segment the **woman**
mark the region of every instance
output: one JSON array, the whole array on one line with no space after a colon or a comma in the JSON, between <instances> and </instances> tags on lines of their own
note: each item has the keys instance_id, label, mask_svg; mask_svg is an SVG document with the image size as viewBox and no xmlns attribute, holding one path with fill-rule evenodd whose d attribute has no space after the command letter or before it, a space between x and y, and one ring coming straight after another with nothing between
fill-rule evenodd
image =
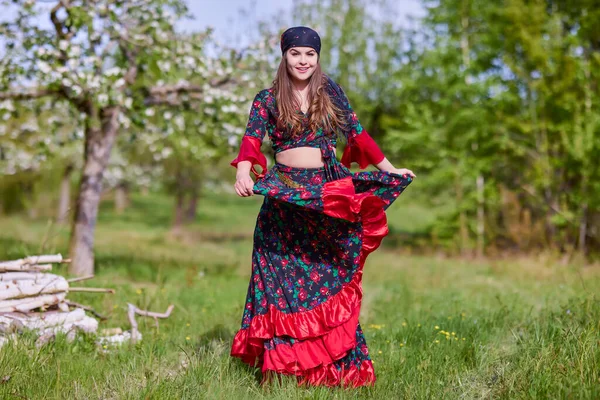
<instances>
[{"instance_id":1,"label":"woman","mask_svg":"<svg viewBox=\"0 0 600 400\"><path fill-rule=\"evenodd\" d=\"M241 328L234 338L231 354L252 365L261 367L265 377L271 372L298 376L300 383L332 386L336 385L357 386L374 384L375 375L358 318L362 298L361 281L363 265L368 254L377 248L388 231L385 210L415 177L411 170L394 168L360 124L341 88L323 73L319 65L320 39L315 31L306 27L293 27L284 32L281 38L282 59L273 86L258 93L253 102L247 127L238 156L231 164L237 168L235 188L237 194L244 197L259 194L265 196L256 224L252 262L252 271ZM259 150L266 132L270 136L277 163L266 173L266 158ZM335 157L336 139L339 134L348 141L340 164ZM371 163L381 171L352 173L347 169L352 162L357 162L362 169ZM256 175L256 185L251 178L250 171ZM254 165L259 165L263 171L257 172Z\"/></svg>"}]
</instances>

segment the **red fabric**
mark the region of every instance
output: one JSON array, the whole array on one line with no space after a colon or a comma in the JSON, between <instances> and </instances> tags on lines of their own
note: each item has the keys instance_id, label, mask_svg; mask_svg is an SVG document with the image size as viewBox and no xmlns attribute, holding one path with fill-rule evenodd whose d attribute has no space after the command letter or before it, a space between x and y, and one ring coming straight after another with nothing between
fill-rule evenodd
<instances>
[{"instance_id":1,"label":"red fabric","mask_svg":"<svg viewBox=\"0 0 600 400\"><path fill-rule=\"evenodd\" d=\"M267 169L267 163L266 158L260 149L261 147L261 143L260 139L250 136L244 136L242 140L238 156L229 164L237 168L238 163L242 161L250 161L252 164L251 171L257 178L261 178L264 176ZM257 163L262 168L262 172L258 173L254 167Z\"/></svg>"},{"instance_id":2,"label":"red fabric","mask_svg":"<svg viewBox=\"0 0 600 400\"><path fill-rule=\"evenodd\" d=\"M363 224L363 240L360 258L360 266L352 280L339 292L323 303L309 311L290 314L282 313L271 304L266 314L254 316L248 329L239 330L233 341L231 355L242 359L245 363L259 367L266 373L273 371L280 373L298 375L300 384L335 386L353 386L371 385L376 381L371 361L362 361L360 369L354 366L347 370L338 371L333 362L345 356L347 352L356 346L356 330L362 295L361 280L363 266L368 254L377 248L388 232L387 221L383 206L383 201L370 193L356 193L351 177L326 183L322 191L325 214L351 221L361 220ZM277 345L274 350L264 351L264 341L275 336L287 336L304 340L293 345Z\"/></svg>"},{"instance_id":3,"label":"red fabric","mask_svg":"<svg viewBox=\"0 0 600 400\"><path fill-rule=\"evenodd\" d=\"M356 387L375 384L376 379L373 366L371 361L362 361L359 369L354 365L347 369L342 368L340 372L333 364L322 366L306 372L302 379L299 383L302 385L325 386L331 387L335 386Z\"/></svg>"},{"instance_id":4,"label":"red fabric","mask_svg":"<svg viewBox=\"0 0 600 400\"><path fill-rule=\"evenodd\" d=\"M342 155L341 163L347 167L350 168L352 162L358 163L360 168L362 169L366 168L369 164L375 165L381 162L385 157L382 151L365 129L361 133L349 138L348 143Z\"/></svg>"},{"instance_id":5,"label":"red fabric","mask_svg":"<svg viewBox=\"0 0 600 400\"><path fill-rule=\"evenodd\" d=\"M288 374L303 375L305 371L323 365L328 365L339 359L343 358L346 354L356 346L356 331L358 324L358 319L359 309L356 309L353 316L346 322L333 329L322 336L310 339L290 345L281 344L276 346L273 350L267 350L264 355L262 368L263 372L270 370L280 373Z\"/></svg>"},{"instance_id":6,"label":"red fabric","mask_svg":"<svg viewBox=\"0 0 600 400\"><path fill-rule=\"evenodd\" d=\"M345 219L351 221L356 221L359 215L363 225L363 239L361 255L365 260L367 255L377 249L383 239L389 232L386 215L383 208L384 202L379 198L367 192L356 194L353 182L351 177L347 177L342 179L325 183L322 194L324 205L324 213L333 217Z\"/></svg>"}]
</instances>

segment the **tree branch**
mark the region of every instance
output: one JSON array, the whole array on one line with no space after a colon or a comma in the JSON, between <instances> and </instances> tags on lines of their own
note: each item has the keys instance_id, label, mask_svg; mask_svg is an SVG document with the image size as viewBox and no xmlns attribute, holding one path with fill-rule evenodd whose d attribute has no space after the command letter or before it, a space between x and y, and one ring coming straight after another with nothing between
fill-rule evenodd
<instances>
[{"instance_id":1,"label":"tree branch","mask_svg":"<svg viewBox=\"0 0 600 400\"><path fill-rule=\"evenodd\" d=\"M34 99L52 95L63 95L64 93L61 89L38 88L33 89L24 89L15 91L5 92L0 92L0 100L12 99L15 100L23 100Z\"/></svg>"},{"instance_id":2,"label":"tree branch","mask_svg":"<svg viewBox=\"0 0 600 400\"><path fill-rule=\"evenodd\" d=\"M145 100L145 105L179 105L182 101L176 96L183 94L203 94L205 91L205 86L203 85L190 84L189 82L182 82L177 84L156 86L149 89L149 95ZM209 82L209 86L213 88L221 87L227 84L233 84L235 81L232 76L227 76L220 79L215 79Z\"/></svg>"},{"instance_id":3,"label":"tree branch","mask_svg":"<svg viewBox=\"0 0 600 400\"><path fill-rule=\"evenodd\" d=\"M70 40L74 34L68 28L66 34L64 31L65 25L64 27L63 21L60 21L57 16L58 11L62 8L68 9L69 5L69 0L60 0L52 9L50 13L50 18L55 28L58 38L62 40L63 39Z\"/></svg>"}]
</instances>

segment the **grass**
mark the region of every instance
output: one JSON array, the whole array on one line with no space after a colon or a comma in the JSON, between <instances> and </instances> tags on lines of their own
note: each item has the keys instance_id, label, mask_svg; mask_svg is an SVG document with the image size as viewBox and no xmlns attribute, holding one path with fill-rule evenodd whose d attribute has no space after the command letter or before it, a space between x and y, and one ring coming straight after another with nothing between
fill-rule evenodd
<instances>
[{"instance_id":1,"label":"grass","mask_svg":"<svg viewBox=\"0 0 600 400\"><path fill-rule=\"evenodd\" d=\"M114 215L111 203L103 203L97 229L97 277L86 285L117 288L116 295L77 293L68 296L74 301L89 304L109 318L100 327L127 327L126 302L161 312L170 304L176 305L172 316L155 327L153 320L139 319L143 342L106 350L95 345L95 337L82 335L71 345L63 338L38 350L31 335L22 336L17 343L0 349L0 398L101 399L318 399L373 398L378 399L565 398L600 398L600 300L600 268L567 266L549 260L529 258L475 261L411 255L389 244L370 256L366 266L361 319L378 378L376 387L354 390L297 387L291 378L262 387L257 372L228 356L231 340L239 326L248 280L252 230L261 199L239 199L231 195L208 194L201 203L197 221L188 227L184 236L174 238L168 231L173 202L162 196L134 196L131 207L124 216ZM55 227L42 219L32 221L20 216L0 219L0 260L36 253L65 252L69 229ZM408 196L391 207L389 217L392 230L405 232L418 231L418 223L428 224L427 211L404 202Z\"/></svg>"}]
</instances>

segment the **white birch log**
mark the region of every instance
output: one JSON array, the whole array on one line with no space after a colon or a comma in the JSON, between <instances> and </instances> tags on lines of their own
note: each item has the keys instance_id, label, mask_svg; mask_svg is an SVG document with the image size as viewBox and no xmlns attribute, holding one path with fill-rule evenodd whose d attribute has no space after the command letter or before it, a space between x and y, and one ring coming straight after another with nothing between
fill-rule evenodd
<instances>
[{"instance_id":1,"label":"white birch log","mask_svg":"<svg viewBox=\"0 0 600 400\"><path fill-rule=\"evenodd\" d=\"M51 274L45 274L40 279L32 280L20 280L8 282L0 282L0 300L19 299L27 297L37 296L43 294L49 294L68 291L69 285L65 278Z\"/></svg>"},{"instance_id":2,"label":"white birch log","mask_svg":"<svg viewBox=\"0 0 600 400\"><path fill-rule=\"evenodd\" d=\"M94 318L83 315L85 316L82 319L46 328L47 329L39 330L42 335L50 332L55 333L68 333L73 330L80 331L88 333L92 333L97 331L98 327L98 321Z\"/></svg>"},{"instance_id":3,"label":"white birch log","mask_svg":"<svg viewBox=\"0 0 600 400\"><path fill-rule=\"evenodd\" d=\"M78 322L86 318L85 311L82 309L76 309L70 312L50 311L42 313L7 313L0 316L0 321L10 321L10 329L15 330L29 329L34 330L44 329L61 325Z\"/></svg>"},{"instance_id":4,"label":"white birch log","mask_svg":"<svg viewBox=\"0 0 600 400\"><path fill-rule=\"evenodd\" d=\"M38 308L57 304L65 300L66 296L66 292L59 292L61 293L45 294L34 297L10 300L6 300L0 301L0 312L26 312Z\"/></svg>"},{"instance_id":5,"label":"white birch log","mask_svg":"<svg viewBox=\"0 0 600 400\"><path fill-rule=\"evenodd\" d=\"M5 272L0 274L0 282L4 282L22 280L38 280L49 274L37 272Z\"/></svg>"},{"instance_id":6,"label":"white birch log","mask_svg":"<svg viewBox=\"0 0 600 400\"><path fill-rule=\"evenodd\" d=\"M59 254L55 255L48 255L30 256L22 259L0 262L0 272L7 271L33 271L50 270L53 263L61 263L70 261L62 258L62 255Z\"/></svg>"},{"instance_id":7,"label":"white birch log","mask_svg":"<svg viewBox=\"0 0 600 400\"><path fill-rule=\"evenodd\" d=\"M32 264L34 265L27 264L23 265L13 264L2 263L0 266L0 272L9 271L29 271L33 272L44 271L48 271L52 269L52 264Z\"/></svg>"}]
</instances>

